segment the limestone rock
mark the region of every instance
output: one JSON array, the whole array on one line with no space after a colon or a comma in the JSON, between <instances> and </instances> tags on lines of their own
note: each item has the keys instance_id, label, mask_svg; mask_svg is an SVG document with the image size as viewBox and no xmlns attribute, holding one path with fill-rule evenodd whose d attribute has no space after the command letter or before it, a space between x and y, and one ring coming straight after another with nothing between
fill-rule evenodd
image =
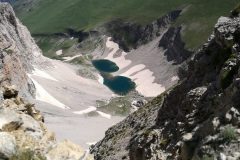
<instances>
[{"instance_id":1,"label":"limestone rock","mask_svg":"<svg viewBox=\"0 0 240 160\"><path fill-rule=\"evenodd\" d=\"M70 142L71 141L64 141L58 144L54 147L48 152L47 157L52 160L77 160L81 159L92 160L90 159L94 160L90 157L89 158L88 152L84 151L83 149L76 145Z\"/></svg>"},{"instance_id":2,"label":"limestone rock","mask_svg":"<svg viewBox=\"0 0 240 160\"><path fill-rule=\"evenodd\" d=\"M43 117L40 112L36 109L34 104L28 104L25 100L14 94L9 94L15 96L10 99L5 99L1 105L0 110L0 130L5 132L0 132L0 158L6 159L12 156L14 160L27 155L34 159L41 158L45 159L47 154L48 160L78 160L84 158L87 160L91 160L89 153L84 150L78 146L68 141L65 141L61 143L57 143L56 140L55 135L47 130L43 123Z\"/></svg>"},{"instance_id":3,"label":"limestone rock","mask_svg":"<svg viewBox=\"0 0 240 160\"><path fill-rule=\"evenodd\" d=\"M40 50L34 41L26 27L22 25L22 24L15 15L15 14L10 4L6 3L0 3L0 60L1 58L0 67L0 78L1 82L0 86L11 85L15 85L22 96L34 96L34 87L33 82L30 81L28 76L26 75L26 71L30 72L33 68L32 64L39 64L46 63L47 60L43 57ZM7 90L7 94L11 92L14 90Z\"/></svg>"},{"instance_id":4,"label":"limestone rock","mask_svg":"<svg viewBox=\"0 0 240 160\"><path fill-rule=\"evenodd\" d=\"M4 160L9 158L15 154L16 154L17 150L16 149L16 143L15 138L11 135L5 132L0 132L0 159L4 159Z\"/></svg>"},{"instance_id":5,"label":"limestone rock","mask_svg":"<svg viewBox=\"0 0 240 160\"><path fill-rule=\"evenodd\" d=\"M24 114L23 115L22 113L21 118L23 122L22 127L21 125L21 129L22 129L27 133L32 136L36 138L41 138L43 136L43 132L41 127L38 121L35 120L35 119L28 115Z\"/></svg>"},{"instance_id":6,"label":"limestone rock","mask_svg":"<svg viewBox=\"0 0 240 160\"><path fill-rule=\"evenodd\" d=\"M35 88L33 83L29 78L27 74L34 69L33 65L44 66L51 66L47 59L43 57L41 52L25 26L23 26L16 16L10 4L0 2L0 159L7 160L10 158L14 160L26 160L25 155L30 159L46 159L45 154L50 153L51 157L49 160L60 160L61 156L71 160L74 158L79 159L85 152L77 146L69 142L65 142L57 145L55 135L46 128L43 122L44 120L40 112L36 109L34 104L31 104L25 100L30 99L35 96Z\"/></svg>"},{"instance_id":7,"label":"limestone rock","mask_svg":"<svg viewBox=\"0 0 240 160\"><path fill-rule=\"evenodd\" d=\"M18 115L15 111L5 108L0 108L0 130L5 131L6 131L10 132L19 128L23 123L23 122L19 114Z\"/></svg>"}]
</instances>

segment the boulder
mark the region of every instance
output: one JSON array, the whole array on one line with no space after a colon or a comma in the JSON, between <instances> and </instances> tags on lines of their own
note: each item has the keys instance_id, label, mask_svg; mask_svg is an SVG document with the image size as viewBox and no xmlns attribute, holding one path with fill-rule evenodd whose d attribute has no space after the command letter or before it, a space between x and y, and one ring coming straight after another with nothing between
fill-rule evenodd
<instances>
[{"instance_id":1,"label":"boulder","mask_svg":"<svg viewBox=\"0 0 240 160\"><path fill-rule=\"evenodd\" d=\"M7 108L1 108L0 111L0 130L5 131L6 131L10 132L18 129L23 123L23 122L19 114L14 111Z\"/></svg>"},{"instance_id":2,"label":"boulder","mask_svg":"<svg viewBox=\"0 0 240 160\"><path fill-rule=\"evenodd\" d=\"M131 106L134 107L140 108L140 107L144 106L147 102L147 101L143 99L138 99L140 100L136 100L132 101Z\"/></svg>"},{"instance_id":3,"label":"boulder","mask_svg":"<svg viewBox=\"0 0 240 160\"><path fill-rule=\"evenodd\" d=\"M16 154L16 142L14 137L8 133L4 132L0 132L0 159L6 160L10 158L11 157Z\"/></svg>"},{"instance_id":4,"label":"boulder","mask_svg":"<svg viewBox=\"0 0 240 160\"><path fill-rule=\"evenodd\" d=\"M93 158L92 157L88 155L88 151L86 151L77 145L76 145L69 141L66 140L60 143L59 143L48 152L47 157L48 159L55 160L74 160L84 159L87 160L93 160Z\"/></svg>"},{"instance_id":5,"label":"boulder","mask_svg":"<svg viewBox=\"0 0 240 160\"><path fill-rule=\"evenodd\" d=\"M43 135L43 131L41 127L40 123L30 116L26 114L21 114L21 118L23 122L22 126L21 127L22 130L24 130L24 132L28 134L34 138L39 139L41 139Z\"/></svg>"}]
</instances>

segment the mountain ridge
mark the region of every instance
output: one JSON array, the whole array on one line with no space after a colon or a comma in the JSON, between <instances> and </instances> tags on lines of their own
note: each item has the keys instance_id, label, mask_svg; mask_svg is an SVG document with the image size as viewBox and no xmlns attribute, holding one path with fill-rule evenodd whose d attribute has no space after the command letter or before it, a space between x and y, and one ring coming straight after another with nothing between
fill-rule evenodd
<instances>
[{"instance_id":1,"label":"mountain ridge","mask_svg":"<svg viewBox=\"0 0 240 160\"><path fill-rule=\"evenodd\" d=\"M122 2L110 1L104 1L100 2L96 1L88 1L80 0L73 2L63 1L59 0L55 1L38 1L38 4L32 6L31 1L27 2L21 2L27 7L28 7L27 3L30 3L30 9L26 13L26 10L21 11L21 7L18 11L19 16L24 23L29 27L32 33L49 33L64 32L66 28L70 27L78 31L81 30L90 31L106 23L116 19L121 19L125 22L133 22L144 27L147 24L149 24L170 11L179 9L184 11L181 17L174 25L178 27L182 25L184 30L182 34L184 42L187 43L187 49L193 49L199 47L207 39L208 35L212 33L211 27L216 21L219 16L228 14L228 12L239 2L234 0L228 1L223 0L219 1L196 1L196 2L185 0L180 2L171 0L171 1L167 3L163 1L156 0L146 1L136 1L134 0ZM63 16L58 10L58 9L65 12ZM21 3L17 3L17 7ZM37 18L40 21L36 21ZM47 12L48 16L45 15Z\"/></svg>"},{"instance_id":2,"label":"mountain ridge","mask_svg":"<svg viewBox=\"0 0 240 160\"><path fill-rule=\"evenodd\" d=\"M240 22L239 13L233 17L220 17L215 27L214 32L207 41L197 53L195 53L188 66L188 73L185 79L137 111L130 115L123 121L112 127L107 131L104 139L93 146L91 151L94 155L96 160L116 160L120 159L141 160L172 159L188 160L215 159L239 159L240 155L239 150L239 142L240 138L239 127L240 118L239 109L239 76L239 40L238 36L240 28Z\"/></svg>"}]
</instances>

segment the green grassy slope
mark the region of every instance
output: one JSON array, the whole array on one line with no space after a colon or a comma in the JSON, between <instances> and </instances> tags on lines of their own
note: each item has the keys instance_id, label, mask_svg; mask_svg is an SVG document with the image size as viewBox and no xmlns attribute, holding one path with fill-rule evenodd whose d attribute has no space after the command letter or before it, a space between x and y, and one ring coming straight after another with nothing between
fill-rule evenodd
<instances>
[{"instance_id":1,"label":"green grassy slope","mask_svg":"<svg viewBox=\"0 0 240 160\"><path fill-rule=\"evenodd\" d=\"M53 33L65 31L65 28L71 27L78 30L89 30L110 20L117 18L121 18L128 21L132 21L137 23L144 24L148 23L160 17L170 11L178 8L187 7L181 18L175 23L180 24L184 24L185 27L183 37L186 42L188 47L192 48L196 47L204 41L205 41L211 32L213 26L216 22L217 18L222 15L228 15L230 10L240 1L238 0L166 0L94 0L42 0L28 12L17 12L25 25L27 25L32 33Z\"/></svg>"}]
</instances>

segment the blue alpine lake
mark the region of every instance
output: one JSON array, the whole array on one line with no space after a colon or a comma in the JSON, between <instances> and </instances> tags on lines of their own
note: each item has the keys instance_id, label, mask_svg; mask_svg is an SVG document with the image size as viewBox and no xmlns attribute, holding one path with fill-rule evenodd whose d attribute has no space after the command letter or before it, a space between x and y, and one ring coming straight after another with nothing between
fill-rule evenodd
<instances>
[{"instance_id":1,"label":"blue alpine lake","mask_svg":"<svg viewBox=\"0 0 240 160\"><path fill-rule=\"evenodd\" d=\"M96 69L100 72L105 72L110 73L115 72L119 70L119 67L116 65L117 64L109 60L103 59L99 59L101 60L93 60L92 63Z\"/></svg>"},{"instance_id":2,"label":"blue alpine lake","mask_svg":"<svg viewBox=\"0 0 240 160\"><path fill-rule=\"evenodd\" d=\"M110 73L113 73L119 70L119 67L113 62L109 60L101 59L97 60L93 60L92 63L95 68L99 71L104 80L104 85L105 85L115 93L120 95L124 95L135 89L136 85L130 78L122 76L114 76Z\"/></svg>"}]
</instances>

